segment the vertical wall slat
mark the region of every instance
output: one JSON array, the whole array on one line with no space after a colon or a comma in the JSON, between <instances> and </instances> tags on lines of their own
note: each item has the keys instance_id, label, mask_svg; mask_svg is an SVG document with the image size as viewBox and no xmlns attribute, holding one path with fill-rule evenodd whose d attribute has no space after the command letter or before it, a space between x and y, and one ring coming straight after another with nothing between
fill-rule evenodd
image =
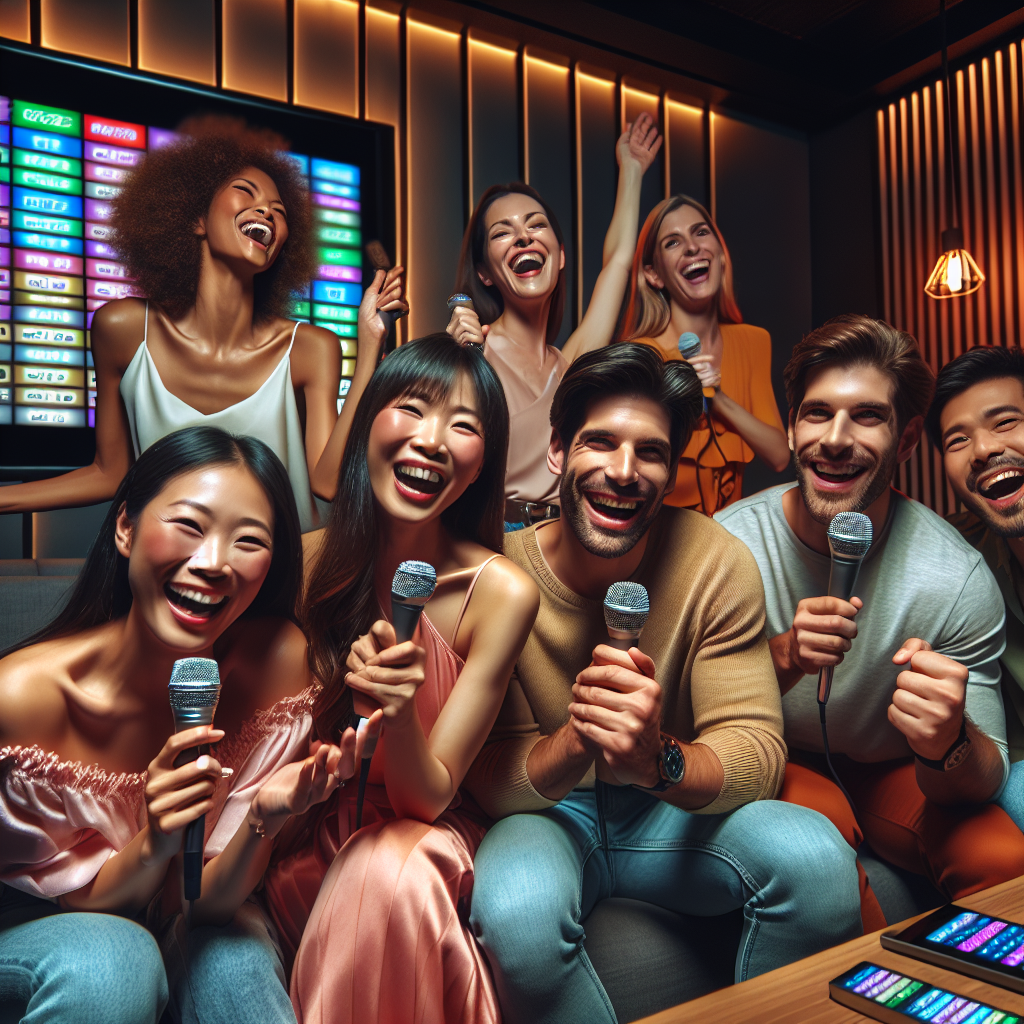
<instances>
[{"instance_id":1,"label":"vertical wall slat","mask_svg":"<svg viewBox=\"0 0 1024 1024\"><path fill-rule=\"evenodd\" d=\"M470 166L471 174L470 203L474 208L483 192L491 185L514 181L519 177L520 162L517 94L516 51L470 38L468 45L469 58L470 128L472 143L470 149Z\"/></svg>"},{"instance_id":2,"label":"vertical wall slat","mask_svg":"<svg viewBox=\"0 0 1024 1024\"><path fill-rule=\"evenodd\" d=\"M622 86L622 118L621 131L642 113L646 112L652 117L656 125L660 124L659 96L627 86ZM651 167L644 176L641 190L640 215L641 224L652 208L664 198L664 144Z\"/></svg>"},{"instance_id":3,"label":"vertical wall slat","mask_svg":"<svg viewBox=\"0 0 1024 1024\"><path fill-rule=\"evenodd\" d=\"M704 110L668 99L665 104L666 118L664 147L667 151L669 164L669 194L683 194L691 196L706 206L710 204L705 188L704 120L708 113Z\"/></svg>"},{"instance_id":4,"label":"vertical wall slat","mask_svg":"<svg viewBox=\"0 0 1024 1024\"><path fill-rule=\"evenodd\" d=\"M359 62L358 57L360 4L354 0L294 0L294 102L300 105L354 117L359 113Z\"/></svg>"},{"instance_id":5,"label":"vertical wall slat","mask_svg":"<svg viewBox=\"0 0 1024 1024\"><path fill-rule=\"evenodd\" d=\"M287 11L284 0L222 0L222 83L225 88L284 102L288 97Z\"/></svg>"},{"instance_id":6,"label":"vertical wall slat","mask_svg":"<svg viewBox=\"0 0 1024 1024\"><path fill-rule=\"evenodd\" d=\"M217 85L217 72L215 14L216 0L138 0L138 67L142 70L185 79L212 86Z\"/></svg>"},{"instance_id":7,"label":"vertical wall slat","mask_svg":"<svg viewBox=\"0 0 1024 1024\"><path fill-rule=\"evenodd\" d=\"M0 0L0 36L26 43L31 43L31 13L29 0Z\"/></svg>"},{"instance_id":8,"label":"vertical wall slat","mask_svg":"<svg viewBox=\"0 0 1024 1024\"><path fill-rule=\"evenodd\" d=\"M43 47L125 66L130 65L129 10L128 0L40 0L41 42Z\"/></svg>"}]
</instances>

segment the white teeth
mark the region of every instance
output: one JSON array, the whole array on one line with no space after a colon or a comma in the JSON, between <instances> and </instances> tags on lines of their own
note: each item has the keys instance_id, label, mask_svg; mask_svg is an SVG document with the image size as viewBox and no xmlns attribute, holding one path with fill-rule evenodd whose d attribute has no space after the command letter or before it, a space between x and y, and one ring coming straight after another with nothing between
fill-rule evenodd
<instances>
[{"instance_id":1,"label":"white teeth","mask_svg":"<svg viewBox=\"0 0 1024 1024\"><path fill-rule=\"evenodd\" d=\"M829 467L816 463L814 466L816 472L830 476L844 477L845 476L853 476L863 468L859 466L849 466L842 468L835 468Z\"/></svg>"},{"instance_id":2,"label":"white teeth","mask_svg":"<svg viewBox=\"0 0 1024 1024\"><path fill-rule=\"evenodd\" d=\"M686 267L683 271L684 276L694 275L695 276L699 273L707 270L710 265L710 261L706 259L692 263Z\"/></svg>"},{"instance_id":3,"label":"white teeth","mask_svg":"<svg viewBox=\"0 0 1024 1024\"><path fill-rule=\"evenodd\" d=\"M606 506L612 508L628 510L633 510L637 508L640 503L638 500L634 501L622 501L609 498L603 496L599 497L591 494L590 499L592 503Z\"/></svg>"},{"instance_id":4,"label":"white teeth","mask_svg":"<svg viewBox=\"0 0 1024 1024\"><path fill-rule=\"evenodd\" d=\"M397 471L405 475L424 480L433 483L437 483L441 481L441 477L438 473L419 467L401 465L397 467Z\"/></svg>"},{"instance_id":5,"label":"white teeth","mask_svg":"<svg viewBox=\"0 0 1024 1024\"><path fill-rule=\"evenodd\" d=\"M183 588L179 586L169 585L171 590L177 595L197 603L207 605L219 604L226 600L226 596L215 598L211 595L205 594L191 589Z\"/></svg>"},{"instance_id":6,"label":"white teeth","mask_svg":"<svg viewBox=\"0 0 1024 1024\"><path fill-rule=\"evenodd\" d=\"M273 232L268 225L258 222L249 222L241 227L242 233L256 241L268 246L273 236Z\"/></svg>"},{"instance_id":7,"label":"white teeth","mask_svg":"<svg viewBox=\"0 0 1024 1024\"><path fill-rule=\"evenodd\" d=\"M1000 473L985 482L985 487L990 487L995 484L1004 480L1020 476L1021 474L1019 470L1010 470Z\"/></svg>"},{"instance_id":8,"label":"white teeth","mask_svg":"<svg viewBox=\"0 0 1024 1024\"><path fill-rule=\"evenodd\" d=\"M525 264L536 264L541 267L544 261L540 254L533 252L526 252L517 256L512 263L512 268L515 273L521 270L532 269L532 266L529 267Z\"/></svg>"}]
</instances>

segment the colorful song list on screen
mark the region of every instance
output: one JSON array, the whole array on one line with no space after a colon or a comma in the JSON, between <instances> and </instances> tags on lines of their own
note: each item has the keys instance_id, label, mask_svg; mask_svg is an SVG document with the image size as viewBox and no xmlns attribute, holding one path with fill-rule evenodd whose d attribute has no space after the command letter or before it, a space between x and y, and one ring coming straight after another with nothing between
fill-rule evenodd
<instances>
[{"instance_id":1,"label":"colorful song list on screen","mask_svg":"<svg viewBox=\"0 0 1024 1024\"><path fill-rule=\"evenodd\" d=\"M1024 963L1024 927L1016 925L975 912L961 912L927 936L927 941L951 947L963 953L970 953L982 960L997 962L1009 967L1021 968Z\"/></svg>"},{"instance_id":2,"label":"colorful song list on screen","mask_svg":"<svg viewBox=\"0 0 1024 1024\"><path fill-rule=\"evenodd\" d=\"M96 397L90 335L93 313L109 300L140 294L113 247L110 227L111 205L127 175L147 154L177 138L169 130L0 96L0 424L94 427ZM343 358L339 410L354 372L357 312L361 294L360 171L355 165L290 154L308 179L314 204L318 275L305 295L297 296L292 315L331 330L339 337Z\"/></svg>"}]
</instances>

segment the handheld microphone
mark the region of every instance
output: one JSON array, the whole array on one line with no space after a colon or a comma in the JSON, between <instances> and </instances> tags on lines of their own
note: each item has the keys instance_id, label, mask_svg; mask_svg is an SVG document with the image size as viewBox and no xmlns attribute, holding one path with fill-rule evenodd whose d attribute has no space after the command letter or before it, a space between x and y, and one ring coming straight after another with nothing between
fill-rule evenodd
<instances>
[{"instance_id":1,"label":"handheld microphone","mask_svg":"<svg viewBox=\"0 0 1024 1024\"><path fill-rule=\"evenodd\" d=\"M852 596L862 562L871 546L873 535L873 528L870 518L862 513L850 512L840 512L833 519L828 530L828 539L832 561L827 595L848 601ZM819 704L823 705L828 702L834 670L833 665L820 668L817 697Z\"/></svg>"},{"instance_id":2,"label":"handheld microphone","mask_svg":"<svg viewBox=\"0 0 1024 1024\"><path fill-rule=\"evenodd\" d=\"M649 614L650 608L648 592L644 586L634 582L625 581L613 583L608 589L604 601L604 614L610 646L625 651L636 645Z\"/></svg>"},{"instance_id":3,"label":"handheld microphone","mask_svg":"<svg viewBox=\"0 0 1024 1024\"><path fill-rule=\"evenodd\" d=\"M702 346L699 336L692 332L687 331L681 334L676 345L681 357L685 360L690 360L701 353ZM704 396L704 412L707 413L707 399L714 397L715 393L714 388L701 388Z\"/></svg>"},{"instance_id":4,"label":"handheld microphone","mask_svg":"<svg viewBox=\"0 0 1024 1024\"><path fill-rule=\"evenodd\" d=\"M381 242L375 239L371 241L364 247L368 259L375 272L379 270L387 270L391 268L392 264L386 250ZM408 314L406 310L393 311L377 310L385 329L385 341L386 341L397 319Z\"/></svg>"},{"instance_id":5,"label":"handheld microphone","mask_svg":"<svg viewBox=\"0 0 1024 1024\"><path fill-rule=\"evenodd\" d=\"M176 733L197 726L212 725L221 687L218 664L214 659L194 657L175 660L168 688L169 698ZM185 899L191 901L200 898L202 877L205 828L205 814L186 826L183 849L183 877ZM205 744L182 751L175 760L174 766L179 767L209 752L209 745Z\"/></svg>"},{"instance_id":6,"label":"handheld microphone","mask_svg":"<svg viewBox=\"0 0 1024 1024\"><path fill-rule=\"evenodd\" d=\"M447 308L451 311L460 306L465 307L475 312L475 306L473 300L468 294L457 292L451 295L447 300Z\"/></svg>"},{"instance_id":7,"label":"handheld microphone","mask_svg":"<svg viewBox=\"0 0 1024 1024\"><path fill-rule=\"evenodd\" d=\"M393 577L391 600L392 622L396 635L396 642L400 644L412 639L424 606L431 598L436 587L436 571L432 565L423 561L407 560L399 565ZM356 829L361 827L362 811L370 763L375 750L380 733L376 737L369 739L363 749L358 786L356 813ZM357 736L365 732L368 720L362 717L357 726Z\"/></svg>"}]
</instances>

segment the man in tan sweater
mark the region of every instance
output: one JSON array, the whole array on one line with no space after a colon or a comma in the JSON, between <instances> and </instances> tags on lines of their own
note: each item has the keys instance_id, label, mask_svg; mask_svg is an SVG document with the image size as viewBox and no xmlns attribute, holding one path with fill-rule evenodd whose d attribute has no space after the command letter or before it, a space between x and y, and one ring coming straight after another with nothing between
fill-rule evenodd
<instances>
[{"instance_id":1,"label":"man in tan sweater","mask_svg":"<svg viewBox=\"0 0 1024 1024\"><path fill-rule=\"evenodd\" d=\"M600 899L623 896L706 917L744 907L744 930L734 971L737 982L860 934L856 867L852 851L823 815L775 801L786 767L780 698L764 630L765 606L759 571L745 546L699 512L661 507L680 454L702 409L696 373L685 363L666 364L648 347L623 345L582 357L566 372L552 405L551 469L560 475L561 519L506 536L506 554L533 576L541 591L541 608L494 729L465 784L497 822L476 857L471 924L492 965L506 1022L615 1022L615 1012L586 955L582 922ZM627 580L643 584L652 610L637 644L626 653L608 645L601 601L610 583Z\"/></svg>"}]
</instances>

